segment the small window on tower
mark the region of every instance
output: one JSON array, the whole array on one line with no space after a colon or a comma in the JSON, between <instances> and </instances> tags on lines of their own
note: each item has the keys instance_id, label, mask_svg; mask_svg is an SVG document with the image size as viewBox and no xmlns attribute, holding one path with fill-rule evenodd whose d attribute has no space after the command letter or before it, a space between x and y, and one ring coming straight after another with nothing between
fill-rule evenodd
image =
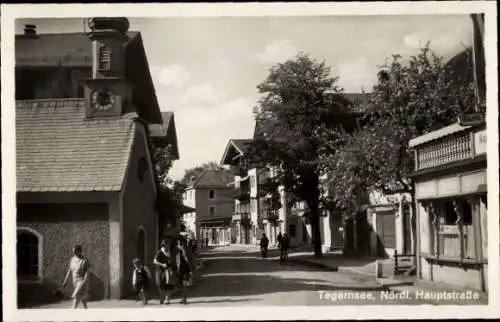
<instances>
[{"instance_id":1,"label":"small window on tower","mask_svg":"<svg viewBox=\"0 0 500 322\"><path fill-rule=\"evenodd\" d=\"M111 52L110 48L105 45L106 44L99 43L98 56L98 67L99 71L109 71L111 68Z\"/></svg>"}]
</instances>

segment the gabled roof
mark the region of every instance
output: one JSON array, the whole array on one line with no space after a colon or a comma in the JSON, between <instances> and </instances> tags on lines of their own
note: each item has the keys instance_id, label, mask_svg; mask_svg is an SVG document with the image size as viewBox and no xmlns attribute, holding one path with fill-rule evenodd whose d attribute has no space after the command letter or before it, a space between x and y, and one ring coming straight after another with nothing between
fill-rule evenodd
<instances>
[{"instance_id":1,"label":"gabled roof","mask_svg":"<svg viewBox=\"0 0 500 322\"><path fill-rule=\"evenodd\" d=\"M122 117L110 117L92 120L85 118L85 107L86 101L82 99L60 99L50 100L17 101L16 106L16 164L17 192L66 191L120 191L123 183L135 136L135 121Z\"/></svg>"},{"instance_id":2,"label":"gabled roof","mask_svg":"<svg viewBox=\"0 0 500 322\"><path fill-rule=\"evenodd\" d=\"M228 188L228 186L234 179L234 175L230 171L224 170L205 170L197 176L195 180L191 185L192 188Z\"/></svg>"},{"instance_id":3,"label":"gabled roof","mask_svg":"<svg viewBox=\"0 0 500 322\"><path fill-rule=\"evenodd\" d=\"M16 68L59 67L92 67L92 42L86 33L62 33L60 34L39 34L35 36L16 35L15 44L15 50ZM143 44L141 32L126 32L129 39L125 45L125 78L133 85L132 98L141 119L149 123L161 123L161 115Z\"/></svg>"},{"instance_id":4,"label":"gabled roof","mask_svg":"<svg viewBox=\"0 0 500 322\"><path fill-rule=\"evenodd\" d=\"M234 159L238 156L242 156L246 154L253 140L251 139L230 139L227 145L224 153L222 159L221 164L230 165L234 163Z\"/></svg>"},{"instance_id":5,"label":"gabled roof","mask_svg":"<svg viewBox=\"0 0 500 322\"><path fill-rule=\"evenodd\" d=\"M179 158L179 154L177 137L173 112L162 112L161 115L162 115L163 123L161 124L151 124L147 127L149 127L150 134L154 141L159 145L164 146L171 145L173 154L173 156L177 161Z\"/></svg>"}]
</instances>

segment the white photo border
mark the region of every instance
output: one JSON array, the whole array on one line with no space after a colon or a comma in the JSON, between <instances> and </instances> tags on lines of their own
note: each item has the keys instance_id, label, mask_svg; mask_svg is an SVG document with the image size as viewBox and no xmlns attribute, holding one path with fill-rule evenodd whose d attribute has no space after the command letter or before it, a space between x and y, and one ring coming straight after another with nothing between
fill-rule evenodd
<instances>
[{"instance_id":1,"label":"white photo border","mask_svg":"<svg viewBox=\"0 0 500 322\"><path fill-rule=\"evenodd\" d=\"M346 319L401 318L406 319L419 318L494 318L500 316L499 288L500 284L499 253L498 112L498 99L496 3L491 1L445 1L439 2L420 1L414 2L274 3L238 3L116 4L1 4L1 91L2 153L3 275L3 297L4 321L82 321L125 320L129 321L172 320L275 320ZM16 220L15 114L14 75L14 23L16 18L66 18L102 16L151 17L172 17L261 16L388 15L444 15L485 13L485 39L487 98L488 214L489 304L484 306L433 306L429 305L411 306L331 306L309 307L304 306L286 307L253 307L201 308L191 307L181 308L101 309L76 310L70 309L17 309L16 297L17 291L15 266Z\"/></svg>"}]
</instances>

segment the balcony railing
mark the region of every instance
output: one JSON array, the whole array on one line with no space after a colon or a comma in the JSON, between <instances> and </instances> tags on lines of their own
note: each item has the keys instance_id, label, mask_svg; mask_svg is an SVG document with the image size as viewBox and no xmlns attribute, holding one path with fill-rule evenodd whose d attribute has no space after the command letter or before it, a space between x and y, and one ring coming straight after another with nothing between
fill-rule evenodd
<instances>
[{"instance_id":1,"label":"balcony railing","mask_svg":"<svg viewBox=\"0 0 500 322\"><path fill-rule=\"evenodd\" d=\"M250 213L248 212L235 212L232 217L233 220L240 220L245 217L249 217L250 215Z\"/></svg>"},{"instance_id":2,"label":"balcony railing","mask_svg":"<svg viewBox=\"0 0 500 322\"><path fill-rule=\"evenodd\" d=\"M269 221L275 221L279 219L279 213L277 209L272 209L268 208L263 211L263 219L267 219Z\"/></svg>"},{"instance_id":3,"label":"balcony railing","mask_svg":"<svg viewBox=\"0 0 500 322\"><path fill-rule=\"evenodd\" d=\"M240 188L235 188L233 192L233 197L241 202L247 201L250 200L250 192L248 191L246 191Z\"/></svg>"},{"instance_id":4,"label":"balcony railing","mask_svg":"<svg viewBox=\"0 0 500 322\"><path fill-rule=\"evenodd\" d=\"M473 132L462 132L433 141L421 146L416 149L416 170L420 170L439 166L458 161L470 159L474 157L474 148L473 144L474 134Z\"/></svg>"}]
</instances>

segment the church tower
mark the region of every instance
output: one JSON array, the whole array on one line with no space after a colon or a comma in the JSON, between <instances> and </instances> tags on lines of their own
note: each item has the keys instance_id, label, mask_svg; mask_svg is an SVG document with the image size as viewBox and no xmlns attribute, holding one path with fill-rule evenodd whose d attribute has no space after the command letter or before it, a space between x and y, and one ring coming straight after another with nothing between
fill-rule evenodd
<instances>
[{"instance_id":1,"label":"church tower","mask_svg":"<svg viewBox=\"0 0 500 322\"><path fill-rule=\"evenodd\" d=\"M127 18L106 17L104 18L91 18L88 22L91 32L87 35L92 42L93 50L92 78L83 80L85 88L85 96L89 103L86 110L86 116L90 118L112 116L120 116L126 112L134 111L132 104L132 85L125 80L125 47L129 39L127 32L129 28L129 22Z\"/></svg>"}]
</instances>

